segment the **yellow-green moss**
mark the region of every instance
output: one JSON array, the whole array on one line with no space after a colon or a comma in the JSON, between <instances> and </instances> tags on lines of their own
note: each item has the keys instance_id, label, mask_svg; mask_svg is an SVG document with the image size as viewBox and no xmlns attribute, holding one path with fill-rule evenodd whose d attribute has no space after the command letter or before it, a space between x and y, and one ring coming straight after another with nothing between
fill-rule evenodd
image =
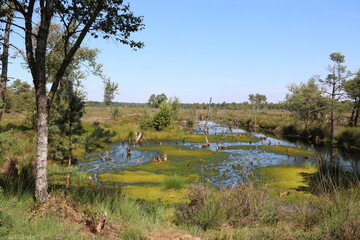
<instances>
[{"instance_id":1,"label":"yellow-green moss","mask_svg":"<svg viewBox=\"0 0 360 240\"><path fill-rule=\"evenodd\" d=\"M263 184L268 184L272 188L277 189L281 191L296 191L300 187L307 186L304 178L301 173L307 173L307 174L316 172L316 168L309 166L305 167L291 166L286 165L284 166L271 166L259 168L256 172L257 175L260 176L260 180L257 182Z\"/></svg>"},{"instance_id":2,"label":"yellow-green moss","mask_svg":"<svg viewBox=\"0 0 360 240\"><path fill-rule=\"evenodd\" d=\"M297 156L295 155L302 156L310 156L315 155L315 153L314 151L310 151L303 149L299 148L295 148L281 145L261 145L263 146L259 146L259 149L272 152L279 154L287 155L292 156Z\"/></svg>"},{"instance_id":3,"label":"yellow-green moss","mask_svg":"<svg viewBox=\"0 0 360 240\"><path fill-rule=\"evenodd\" d=\"M245 135L206 135L207 138L209 142L254 142L258 141L258 138L253 137ZM185 137L185 141L188 142L198 143L202 143L206 142L205 137L205 135L197 134L199 135L186 135Z\"/></svg>"},{"instance_id":4,"label":"yellow-green moss","mask_svg":"<svg viewBox=\"0 0 360 240\"><path fill-rule=\"evenodd\" d=\"M165 154L168 156L168 161L164 161L157 163L152 161L147 163L143 165L133 167L127 169L132 170L141 170L154 172L159 173L174 174L172 173L176 172L176 174L185 175L192 174L199 175L199 169L206 163L212 163L223 160L220 158L225 158L230 154L228 153L205 150L192 150L187 147L182 146L166 145L160 145L158 146L139 148L133 148L136 150L148 150L157 151L161 156Z\"/></svg>"},{"instance_id":5,"label":"yellow-green moss","mask_svg":"<svg viewBox=\"0 0 360 240\"><path fill-rule=\"evenodd\" d=\"M158 151L161 155L165 154L169 157L167 158L174 157L191 157L195 160L201 158L211 157L214 156L223 155L223 153L218 152L214 151L204 150L194 150L187 148L189 147L174 145L158 145L160 146L155 146L139 148L132 148L135 150L149 150Z\"/></svg>"},{"instance_id":6,"label":"yellow-green moss","mask_svg":"<svg viewBox=\"0 0 360 240\"><path fill-rule=\"evenodd\" d=\"M275 152L273 153L291 156L297 156L295 155L302 156L311 156L316 154L316 152L303 149L280 145L265 145L257 146L251 145L248 145L244 146L228 146L227 149L241 149L246 150L255 149L257 148L264 151Z\"/></svg>"},{"instance_id":7,"label":"yellow-green moss","mask_svg":"<svg viewBox=\"0 0 360 240\"><path fill-rule=\"evenodd\" d=\"M113 173L109 173L99 174L98 177L99 181L104 182L115 182L127 184L142 183L159 183L163 182L166 177L166 175L162 174L158 174L146 171L126 171L128 172Z\"/></svg>"}]
</instances>

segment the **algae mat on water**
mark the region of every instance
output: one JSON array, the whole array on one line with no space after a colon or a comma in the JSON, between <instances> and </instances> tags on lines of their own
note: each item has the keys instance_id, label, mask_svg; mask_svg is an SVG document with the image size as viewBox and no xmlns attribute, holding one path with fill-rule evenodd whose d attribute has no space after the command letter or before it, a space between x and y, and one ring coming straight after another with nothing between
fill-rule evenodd
<instances>
[{"instance_id":1,"label":"algae mat on water","mask_svg":"<svg viewBox=\"0 0 360 240\"><path fill-rule=\"evenodd\" d=\"M213 143L216 142L220 143L223 142L256 142L260 140L258 138L246 135L239 135L241 134L233 135L209 135L195 134L193 135L187 135L184 137L184 141L187 142L198 143L202 143L206 142L205 136L207 137L208 141Z\"/></svg>"},{"instance_id":2,"label":"algae mat on water","mask_svg":"<svg viewBox=\"0 0 360 240\"><path fill-rule=\"evenodd\" d=\"M196 174L200 174L199 169L201 167L205 164L215 164L222 161L228 157L230 153L212 151L206 150L194 150L184 146L172 145L158 145L156 146L140 148L135 148L132 150L153 151L157 151L161 159L165 154L168 160L159 162L155 161L151 161L143 165L128 168L128 170L139 170L148 171L165 174L177 174L186 176L190 173Z\"/></svg>"},{"instance_id":3,"label":"algae mat on water","mask_svg":"<svg viewBox=\"0 0 360 240\"><path fill-rule=\"evenodd\" d=\"M257 182L260 184L268 184L271 189L281 192L286 191L290 193L291 192L293 198L301 197L307 192L297 191L302 187L306 187L307 185L304 175L309 174L315 173L317 171L315 167L309 166L310 167L304 166L305 167L284 165L285 166L270 166L266 167L258 168L255 174L261 178Z\"/></svg>"},{"instance_id":4,"label":"algae mat on water","mask_svg":"<svg viewBox=\"0 0 360 240\"><path fill-rule=\"evenodd\" d=\"M286 155L291 156L301 156L303 157L312 156L316 154L316 152L303 149L299 148L297 148L281 145L262 145L256 146L252 145L249 145L245 146L230 146L226 148L229 149L242 149L247 150L252 149L256 149L256 148L260 150L271 152L278 154Z\"/></svg>"},{"instance_id":5,"label":"algae mat on water","mask_svg":"<svg viewBox=\"0 0 360 240\"><path fill-rule=\"evenodd\" d=\"M141 165L127 168L125 172L115 173L106 173L98 175L98 179L104 184L109 184L113 183L123 185L124 190L128 196L138 199L144 199L148 201L159 201L168 204L183 202L189 201L186 197L186 188L189 184L199 182L205 178L207 174L202 171L205 164L215 164L227 158L229 154L228 153L205 150L193 150L183 146L165 145L157 145L151 147L133 148L133 151L156 151L163 160L163 155L167 155L168 161L151 161ZM170 176L178 176L182 178L184 183L184 189L176 190L172 189L168 190L164 190L164 184Z\"/></svg>"}]
</instances>

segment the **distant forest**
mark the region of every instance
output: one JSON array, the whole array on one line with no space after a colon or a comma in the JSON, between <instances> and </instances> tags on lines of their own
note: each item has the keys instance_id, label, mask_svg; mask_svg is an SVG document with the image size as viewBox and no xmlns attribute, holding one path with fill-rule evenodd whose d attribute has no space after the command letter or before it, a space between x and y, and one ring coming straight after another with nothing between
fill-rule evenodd
<instances>
[{"instance_id":1,"label":"distant forest","mask_svg":"<svg viewBox=\"0 0 360 240\"><path fill-rule=\"evenodd\" d=\"M235 103L236 102L229 103L223 102L221 103L211 103L211 108L217 109L240 110L250 110L252 106L249 102ZM142 108L148 106L149 108L149 103L140 103L118 102L113 102L110 104L114 107L137 108ZM258 109L270 109L283 110L287 109L284 107L286 107L284 103L280 102L281 103L265 103L260 105ZM181 108L186 109L207 109L208 107L208 103L181 103ZM104 106L104 102L94 101L88 101L87 100L86 105L90 107L97 107Z\"/></svg>"}]
</instances>

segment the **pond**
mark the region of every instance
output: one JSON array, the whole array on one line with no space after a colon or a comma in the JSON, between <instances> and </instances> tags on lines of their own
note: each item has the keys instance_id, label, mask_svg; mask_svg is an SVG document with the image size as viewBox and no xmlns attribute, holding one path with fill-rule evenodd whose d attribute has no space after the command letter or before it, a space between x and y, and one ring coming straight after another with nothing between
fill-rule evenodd
<instances>
[{"instance_id":1,"label":"pond","mask_svg":"<svg viewBox=\"0 0 360 240\"><path fill-rule=\"evenodd\" d=\"M85 160L79 163L80 170L93 175L95 180L100 184L121 185L119 186L159 183L158 179L162 179L166 175L192 176L192 178L187 178L189 182L207 182L216 187L229 186L243 181L250 176L257 178L256 170L263 167L284 165L301 166L305 164L315 165L317 156L324 154L323 149L316 149L312 147L274 138L260 133L251 133L242 129L234 128L213 122L209 122L209 132L205 136L203 130L205 122L199 122L192 134L178 139L151 141L147 141L140 145L136 146L121 142L113 143L108 151L109 161L105 160L105 151L94 152L87 155ZM341 163L345 166L351 166L353 161L347 161L343 157ZM203 148L206 138L210 141L209 147ZM142 181L130 180L139 175ZM127 147L131 148L132 155L127 154ZM168 161L163 162L165 154ZM149 174L155 174L151 178Z\"/></svg>"}]
</instances>

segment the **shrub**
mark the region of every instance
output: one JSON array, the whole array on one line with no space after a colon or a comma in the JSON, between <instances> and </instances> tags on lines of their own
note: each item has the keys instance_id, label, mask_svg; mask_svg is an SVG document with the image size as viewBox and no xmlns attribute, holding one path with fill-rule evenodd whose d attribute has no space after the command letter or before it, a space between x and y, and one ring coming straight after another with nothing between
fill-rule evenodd
<instances>
[{"instance_id":1,"label":"shrub","mask_svg":"<svg viewBox=\"0 0 360 240\"><path fill-rule=\"evenodd\" d=\"M194 122L192 120L188 120L186 123L186 128L191 129L194 127Z\"/></svg>"},{"instance_id":2,"label":"shrub","mask_svg":"<svg viewBox=\"0 0 360 240\"><path fill-rule=\"evenodd\" d=\"M150 129L158 131L166 130L165 129L170 126L174 117L174 113L172 109L170 104L163 102L160 106L160 110L153 116L148 116L150 115L146 114L142 121L141 119L140 125L141 129L146 130L150 130Z\"/></svg>"},{"instance_id":3,"label":"shrub","mask_svg":"<svg viewBox=\"0 0 360 240\"><path fill-rule=\"evenodd\" d=\"M119 109L117 108L113 108L115 109L111 110L111 118L114 120L116 120L121 117L121 113Z\"/></svg>"}]
</instances>

